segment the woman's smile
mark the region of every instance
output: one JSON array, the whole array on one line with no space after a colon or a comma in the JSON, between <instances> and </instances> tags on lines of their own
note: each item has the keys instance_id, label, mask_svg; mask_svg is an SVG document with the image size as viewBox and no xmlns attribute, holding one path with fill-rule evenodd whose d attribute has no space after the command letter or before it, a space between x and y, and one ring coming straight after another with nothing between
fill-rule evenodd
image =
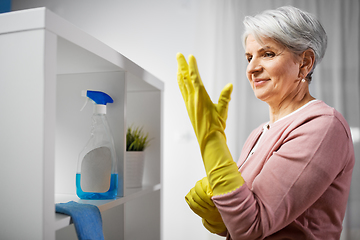
<instances>
[{"instance_id":1,"label":"woman's smile","mask_svg":"<svg viewBox=\"0 0 360 240\"><path fill-rule=\"evenodd\" d=\"M255 88L259 88L263 86L270 81L270 79L256 78L253 79L254 85Z\"/></svg>"}]
</instances>

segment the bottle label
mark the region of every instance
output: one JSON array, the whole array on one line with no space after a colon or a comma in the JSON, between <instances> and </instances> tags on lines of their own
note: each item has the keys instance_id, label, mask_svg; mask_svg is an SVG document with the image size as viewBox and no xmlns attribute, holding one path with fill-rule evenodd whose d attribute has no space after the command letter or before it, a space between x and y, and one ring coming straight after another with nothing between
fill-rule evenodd
<instances>
[{"instance_id":1,"label":"bottle label","mask_svg":"<svg viewBox=\"0 0 360 240\"><path fill-rule=\"evenodd\" d=\"M90 151L90 152L86 154L82 162L81 169L81 185L82 191L87 192L92 192L103 193L108 191L110 187L111 171L112 165L111 152L108 147L100 147Z\"/></svg>"}]
</instances>

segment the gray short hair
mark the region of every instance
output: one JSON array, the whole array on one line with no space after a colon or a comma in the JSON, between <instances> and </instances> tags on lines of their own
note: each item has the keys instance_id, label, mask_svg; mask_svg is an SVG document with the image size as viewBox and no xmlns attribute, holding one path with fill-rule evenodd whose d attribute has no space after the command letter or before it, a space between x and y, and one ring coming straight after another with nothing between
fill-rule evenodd
<instances>
[{"instance_id":1,"label":"gray short hair","mask_svg":"<svg viewBox=\"0 0 360 240\"><path fill-rule=\"evenodd\" d=\"M312 74L316 66L323 59L327 45L327 35L321 24L316 17L309 13L301 10L292 6L285 6L272 10L267 10L253 17L248 15L243 22L245 26L245 31L243 35L243 43L245 48L246 39L249 34L253 35L255 39L261 43L260 37L268 37L278 42L286 47L295 54L300 54L304 51L310 48L315 52L315 60L313 68L306 77L310 83Z\"/></svg>"}]
</instances>

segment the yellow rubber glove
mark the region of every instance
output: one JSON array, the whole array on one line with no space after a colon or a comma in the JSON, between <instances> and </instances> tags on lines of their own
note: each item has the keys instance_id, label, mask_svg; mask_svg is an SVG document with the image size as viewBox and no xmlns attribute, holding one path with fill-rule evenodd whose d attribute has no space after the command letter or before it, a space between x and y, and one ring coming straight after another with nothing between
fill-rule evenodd
<instances>
[{"instance_id":1,"label":"yellow rubber glove","mask_svg":"<svg viewBox=\"0 0 360 240\"><path fill-rule=\"evenodd\" d=\"M205 228L212 233L219 234L226 232L226 227L224 223L218 210L212 201L211 198L213 195L212 191L209 185L207 177L202 178L204 179L199 180L186 196L185 199L189 206L193 211L195 213L202 218L202 222Z\"/></svg>"},{"instance_id":2,"label":"yellow rubber glove","mask_svg":"<svg viewBox=\"0 0 360 240\"><path fill-rule=\"evenodd\" d=\"M222 91L219 98L218 104L214 104L211 100L206 91L199 74L195 57L191 55L189 57L189 66L182 54L177 53L178 69L177 79L188 113L191 122L195 132L200 148L205 168L209 183L214 195L221 195L232 191L243 185L244 181L239 172L236 164L233 160L227 145L224 130L226 126L226 122L229 102L231 93L233 88L232 84L227 84Z\"/></svg>"}]
</instances>

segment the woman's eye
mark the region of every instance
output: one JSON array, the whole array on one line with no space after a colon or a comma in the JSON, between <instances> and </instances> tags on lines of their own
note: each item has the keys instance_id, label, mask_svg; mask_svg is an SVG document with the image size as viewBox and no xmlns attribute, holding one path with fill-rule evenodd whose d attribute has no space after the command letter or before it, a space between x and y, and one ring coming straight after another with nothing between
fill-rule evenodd
<instances>
[{"instance_id":1,"label":"woman's eye","mask_svg":"<svg viewBox=\"0 0 360 240\"><path fill-rule=\"evenodd\" d=\"M263 55L266 57L273 57L276 55L272 52L267 52Z\"/></svg>"},{"instance_id":2,"label":"woman's eye","mask_svg":"<svg viewBox=\"0 0 360 240\"><path fill-rule=\"evenodd\" d=\"M250 64L250 62L252 59L252 57L247 57L248 64L249 62Z\"/></svg>"}]
</instances>

